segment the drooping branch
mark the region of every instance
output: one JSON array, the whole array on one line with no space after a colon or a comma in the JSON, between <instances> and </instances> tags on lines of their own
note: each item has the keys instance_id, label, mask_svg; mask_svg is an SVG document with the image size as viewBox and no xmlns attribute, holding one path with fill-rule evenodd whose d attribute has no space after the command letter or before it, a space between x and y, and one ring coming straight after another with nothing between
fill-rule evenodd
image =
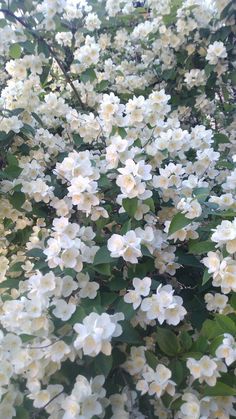
<instances>
[{"instance_id":1,"label":"drooping branch","mask_svg":"<svg viewBox=\"0 0 236 419\"><path fill-rule=\"evenodd\" d=\"M1 12L7 16L9 16L17 21L30 32L33 37L44 44L49 51L52 57L54 58L62 72L67 82L71 87L75 95L79 102L82 109L84 108L84 106L79 94L74 85L63 64L53 49L45 40L42 36L37 34L22 18L17 16L9 10L7 9L0 9L0 13Z\"/></svg>"}]
</instances>

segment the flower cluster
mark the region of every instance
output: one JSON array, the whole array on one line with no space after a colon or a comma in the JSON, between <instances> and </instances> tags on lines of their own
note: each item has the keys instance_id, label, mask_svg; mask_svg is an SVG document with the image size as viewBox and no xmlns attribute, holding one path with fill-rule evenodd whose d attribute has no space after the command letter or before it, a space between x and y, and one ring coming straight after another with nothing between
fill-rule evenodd
<instances>
[{"instance_id":1,"label":"flower cluster","mask_svg":"<svg viewBox=\"0 0 236 419\"><path fill-rule=\"evenodd\" d=\"M182 306L183 301L181 297L173 296L174 291L173 291L171 286L167 285L163 287L160 285L157 289L156 294L154 294L150 297L145 298L142 303L141 308L142 311L146 312L146 315L149 320L157 319L161 325L165 320L169 324L177 325L185 317L186 311Z\"/></svg>"},{"instance_id":2,"label":"flower cluster","mask_svg":"<svg viewBox=\"0 0 236 419\"><path fill-rule=\"evenodd\" d=\"M103 352L106 356L111 354L111 338L120 336L122 332L122 327L118 323L119 320L124 320L124 316L123 313L117 313L111 317L106 313L99 315L93 312L88 316L83 319L83 324L77 323L74 325L74 329L78 335L74 341L74 345L77 350L82 349L85 355L96 356L99 352Z\"/></svg>"},{"instance_id":3,"label":"flower cluster","mask_svg":"<svg viewBox=\"0 0 236 419\"><path fill-rule=\"evenodd\" d=\"M76 272L80 272L83 267L83 262L92 262L95 254L98 248L92 240L95 236L95 235L91 227L81 227L76 223L70 223L67 218L63 217L53 219L52 232L43 253L47 256L48 265L50 268L54 268L59 265L61 269L66 268L73 268Z\"/></svg>"}]
</instances>

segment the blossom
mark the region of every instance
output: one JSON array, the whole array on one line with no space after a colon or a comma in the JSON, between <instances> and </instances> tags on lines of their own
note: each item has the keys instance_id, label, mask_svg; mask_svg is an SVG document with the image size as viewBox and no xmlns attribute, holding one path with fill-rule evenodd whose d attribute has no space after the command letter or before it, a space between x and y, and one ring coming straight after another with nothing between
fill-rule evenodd
<instances>
[{"instance_id":1,"label":"blossom","mask_svg":"<svg viewBox=\"0 0 236 419\"><path fill-rule=\"evenodd\" d=\"M211 65L217 64L218 60L222 58L226 58L227 56L226 48L225 47L222 41L216 41L212 44L210 44L207 50L206 60L208 60Z\"/></svg>"},{"instance_id":2,"label":"blossom","mask_svg":"<svg viewBox=\"0 0 236 419\"><path fill-rule=\"evenodd\" d=\"M226 244L226 250L231 254L235 253L236 251L236 217L233 222L227 221L229 220L224 220L218 225L216 229L213 230L214 232L211 237L212 241L216 242L219 246Z\"/></svg>"},{"instance_id":3,"label":"blossom","mask_svg":"<svg viewBox=\"0 0 236 419\"><path fill-rule=\"evenodd\" d=\"M149 367L146 373L145 371L142 375L144 379L137 382L137 389L142 391L143 395L147 391L151 395L155 394L157 397L161 397L165 391L173 396L175 392L175 384L171 379L170 381L171 376L171 372L168 368L161 364L157 364L156 371ZM145 380L148 383L145 387Z\"/></svg>"},{"instance_id":4,"label":"blossom","mask_svg":"<svg viewBox=\"0 0 236 419\"><path fill-rule=\"evenodd\" d=\"M130 230L123 236L116 234L112 235L108 241L107 245L112 257L118 257L122 256L124 260L128 261L132 263L137 263L137 258L141 256L142 254L140 248L141 239L136 235L135 231Z\"/></svg>"},{"instance_id":5,"label":"blossom","mask_svg":"<svg viewBox=\"0 0 236 419\"><path fill-rule=\"evenodd\" d=\"M194 379L198 379L200 383L204 382L204 381L210 386L215 386L218 377L220 377L220 371L226 372L226 368L224 364L219 362L217 359L211 359L209 356L205 355L198 361L193 358L188 358L187 365L188 369L189 367L190 372Z\"/></svg>"},{"instance_id":6,"label":"blossom","mask_svg":"<svg viewBox=\"0 0 236 419\"><path fill-rule=\"evenodd\" d=\"M177 325L184 317L186 313L186 311L182 305L183 301L181 297L174 296L174 291L170 285L163 286L159 285L156 291L156 294L152 294L151 297L144 298L141 305L141 310L146 312L147 318L151 320L157 319L161 325L165 320L169 324Z\"/></svg>"},{"instance_id":7,"label":"blossom","mask_svg":"<svg viewBox=\"0 0 236 419\"><path fill-rule=\"evenodd\" d=\"M83 349L84 355L96 356L99 352L103 352L106 355L110 355L111 351L111 343L110 343L112 336L119 336L122 332L122 328L116 321L125 319L123 313L119 313L115 315L111 316L105 313L99 315L93 311L89 316L85 317L82 324L78 323L74 324L74 329L78 334L78 335L74 342L75 349Z\"/></svg>"},{"instance_id":8,"label":"blossom","mask_svg":"<svg viewBox=\"0 0 236 419\"><path fill-rule=\"evenodd\" d=\"M150 293L151 280L148 276L142 279L142 280L138 278L134 278L133 281L134 290L128 290L128 292L124 297L124 301L127 303L131 303L133 304L133 308L135 309L141 304L142 300L141 296L146 296Z\"/></svg>"},{"instance_id":9,"label":"blossom","mask_svg":"<svg viewBox=\"0 0 236 419\"><path fill-rule=\"evenodd\" d=\"M236 344L235 340L231 334L225 333L224 336L222 344L218 346L218 347L215 352L215 353L218 358L222 358L226 360L225 361L227 365L231 365L236 359Z\"/></svg>"},{"instance_id":10,"label":"blossom","mask_svg":"<svg viewBox=\"0 0 236 419\"><path fill-rule=\"evenodd\" d=\"M67 304L64 299L60 299L56 301L55 302L55 310L54 308L53 313L58 319L59 317L62 321L66 321L70 319L72 315L75 311L76 310L76 306L74 304L70 303Z\"/></svg>"}]
</instances>

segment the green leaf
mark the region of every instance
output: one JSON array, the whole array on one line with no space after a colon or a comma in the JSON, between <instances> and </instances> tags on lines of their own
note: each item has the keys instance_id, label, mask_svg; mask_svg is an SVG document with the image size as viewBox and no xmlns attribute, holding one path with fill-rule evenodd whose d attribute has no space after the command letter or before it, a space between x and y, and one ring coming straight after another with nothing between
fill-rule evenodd
<instances>
[{"instance_id":1,"label":"green leaf","mask_svg":"<svg viewBox=\"0 0 236 419\"><path fill-rule=\"evenodd\" d=\"M219 324L212 320L208 319L204 321L201 331L201 335L211 340L220 335L224 332Z\"/></svg>"},{"instance_id":2,"label":"green leaf","mask_svg":"<svg viewBox=\"0 0 236 419\"><path fill-rule=\"evenodd\" d=\"M236 310L236 293L233 293L230 299L230 304L233 309Z\"/></svg>"},{"instance_id":3,"label":"green leaf","mask_svg":"<svg viewBox=\"0 0 236 419\"><path fill-rule=\"evenodd\" d=\"M19 284L19 280L10 278L0 283L0 288L14 288L18 289Z\"/></svg>"},{"instance_id":4,"label":"green leaf","mask_svg":"<svg viewBox=\"0 0 236 419\"><path fill-rule=\"evenodd\" d=\"M236 86L236 70L235 70L231 72L229 76L229 77L231 81L233 86Z\"/></svg>"},{"instance_id":5,"label":"green leaf","mask_svg":"<svg viewBox=\"0 0 236 419\"><path fill-rule=\"evenodd\" d=\"M107 308L108 307L118 298L118 294L110 292L104 292L102 293L101 294L101 302L102 306Z\"/></svg>"},{"instance_id":6,"label":"green leaf","mask_svg":"<svg viewBox=\"0 0 236 419\"><path fill-rule=\"evenodd\" d=\"M46 83L51 69L52 62L53 61L49 62L49 65L43 66L42 73L40 75L40 82L43 87Z\"/></svg>"},{"instance_id":7,"label":"green leaf","mask_svg":"<svg viewBox=\"0 0 236 419\"><path fill-rule=\"evenodd\" d=\"M157 342L159 346L163 353L170 356L174 356L179 352L180 348L179 342L176 336L171 330L158 327L157 330Z\"/></svg>"},{"instance_id":8,"label":"green leaf","mask_svg":"<svg viewBox=\"0 0 236 419\"><path fill-rule=\"evenodd\" d=\"M14 137L15 136L15 132L11 131L10 132L6 134L4 131L0 131L0 139L1 147L3 146L7 146L11 141Z\"/></svg>"},{"instance_id":9,"label":"green leaf","mask_svg":"<svg viewBox=\"0 0 236 419\"><path fill-rule=\"evenodd\" d=\"M7 112L9 112L11 116L17 116L25 110L22 108L16 108L14 109Z\"/></svg>"},{"instance_id":10,"label":"green leaf","mask_svg":"<svg viewBox=\"0 0 236 419\"><path fill-rule=\"evenodd\" d=\"M107 80L102 80L101 82L96 85L96 91L100 92L101 91L106 90L109 85L109 81Z\"/></svg>"},{"instance_id":11,"label":"green leaf","mask_svg":"<svg viewBox=\"0 0 236 419\"><path fill-rule=\"evenodd\" d=\"M18 166L18 161L15 155L14 155L10 153L8 153L7 156L7 161L9 166Z\"/></svg>"},{"instance_id":12,"label":"green leaf","mask_svg":"<svg viewBox=\"0 0 236 419\"><path fill-rule=\"evenodd\" d=\"M182 363L178 360L172 360L168 366L172 373L171 379L178 385L180 385L182 382L184 378L184 369Z\"/></svg>"},{"instance_id":13,"label":"green leaf","mask_svg":"<svg viewBox=\"0 0 236 419\"><path fill-rule=\"evenodd\" d=\"M216 317L216 323L221 327L222 331L222 333L228 333L233 335L234 337L236 334L236 326L233 320L227 316L220 314L216 314L215 319Z\"/></svg>"},{"instance_id":14,"label":"green leaf","mask_svg":"<svg viewBox=\"0 0 236 419\"><path fill-rule=\"evenodd\" d=\"M84 72L79 75L81 76L79 76L82 82L85 83L94 81L97 77L96 78L96 74L93 68L88 68L88 69L84 71Z\"/></svg>"},{"instance_id":15,"label":"green leaf","mask_svg":"<svg viewBox=\"0 0 236 419\"><path fill-rule=\"evenodd\" d=\"M230 162L225 160L218 160L218 161L215 167L218 169L221 168L226 168L232 170L235 168L235 163Z\"/></svg>"},{"instance_id":16,"label":"green leaf","mask_svg":"<svg viewBox=\"0 0 236 419\"><path fill-rule=\"evenodd\" d=\"M224 337L223 335L216 337L212 342L209 347L209 353L213 356L215 356L215 353L218 347L222 344Z\"/></svg>"},{"instance_id":17,"label":"green leaf","mask_svg":"<svg viewBox=\"0 0 236 419\"><path fill-rule=\"evenodd\" d=\"M77 306L76 310L73 314L72 316L68 321L69 324L74 325L76 323L82 323L83 320L86 316L86 314L82 306Z\"/></svg>"},{"instance_id":18,"label":"green leaf","mask_svg":"<svg viewBox=\"0 0 236 419\"><path fill-rule=\"evenodd\" d=\"M2 28L6 26L7 25L7 21L4 19L0 19L0 28Z\"/></svg>"},{"instance_id":19,"label":"green leaf","mask_svg":"<svg viewBox=\"0 0 236 419\"><path fill-rule=\"evenodd\" d=\"M210 191L209 188L205 188L202 187L198 188L194 188L193 191L193 195L200 201L205 201L209 195Z\"/></svg>"},{"instance_id":20,"label":"green leaf","mask_svg":"<svg viewBox=\"0 0 236 419\"><path fill-rule=\"evenodd\" d=\"M23 169L21 168L17 165L10 165L5 169L4 173L8 178L13 179L17 178L19 176Z\"/></svg>"},{"instance_id":21,"label":"green leaf","mask_svg":"<svg viewBox=\"0 0 236 419\"><path fill-rule=\"evenodd\" d=\"M122 137L120 138L124 138L123 139L127 137L127 133L125 129L126 128L120 127L117 128L118 134Z\"/></svg>"},{"instance_id":22,"label":"green leaf","mask_svg":"<svg viewBox=\"0 0 236 419\"><path fill-rule=\"evenodd\" d=\"M153 370L155 370L159 362L157 356L152 352L148 350L148 351L145 352L145 355L147 363Z\"/></svg>"},{"instance_id":23,"label":"green leaf","mask_svg":"<svg viewBox=\"0 0 236 419\"><path fill-rule=\"evenodd\" d=\"M104 264L108 263L116 261L115 260L115 258L112 258L108 249L107 246L102 246L97 252L95 255L93 263L94 267L96 265Z\"/></svg>"},{"instance_id":24,"label":"green leaf","mask_svg":"<svg viewBox=\"0 0 236 419\"><path fill-rule=\"evenodd\" d=\"M95 370L96 374L100 375L104 375L106 378L112 368L113 360L112 354L111 356L107 356L102 353L99 353L96 357L94 363Z\"/></svg>"},{"instance_id":25,"label":"green leaf","mask_svg":"<svg viewBox=\"0 0 236 419\"><path fill-rule=\"evenodd\" d=\"M39 124L40 125L43 127L44 127L43 121L41 119L35 112L32 112L32 115L33 117Z\"/></svg>"},{"instance_id":26,"label":"green leaf","mask_svg":"<svg viewBox=\"0 0 236 419\"><path fill-rule=\"evenodd\" d=\"M22 271L21 265L22 267L23 262L17 262L15 263L10 267L9 272L17 272Z\"/></svg>"},{"instance_id":27,"label":"green leaf","mask_svg":"<svg viewBox=\"0 0 236 419\"><path fill-rule=\"evenodd\" d=\"M154 257L150 252L148 248L144 245L142 246L141 247L141 251L143 256L144 256L154 259Z\"/></svg>"},{"instance_id":28,"label":"green leaf","mask_svg":"<svg viewBox=\"0 0 236 419\"><path fill-rule=\"evenodd\" d=\"M87 315L89 315L93 311L99 314L100 314L105 311L101 304L101 297L99 292L96 297L97 298L92 299L86 298L82 299L80 306L82 307L86 314Z\"/></svg>"},{"instance_id":29,"label":"green leaf","mask_svg":"<svg viewBox=\"0 0 236 419\"><path fill-rule=\"evenodd\" d=\"M101 274L106 276L110 276L111 274L111 268L109 263L101 263L95 266L92 266L92 269Z\"/></svg>"},{"instance_id":30,"label":"green leaf","mask_svg":"<svg viewBox=\"0 0 236 419\"><path fill-rule=\"evenodd\" d=\"M19 191L20 192L15 191L9 198L9 200L12 206L18 210L21 211L23 205L25 201L25 195L24 193Z\"/></svg>"},{"instance_id":31,"label":"green leaf","mask_svg":"<svg viewBox=\"0 0 236 419\"><path fill-rule=\"evenodd\" d=\"M125 302L123 297L121 296L117 302L116 302L114 307L116 312L121 312L125 315L125 319L128 320L129 320L134 317L135 313L135 310L133 309L133 305Z\"/></svg>"},{"instance_id":32,"label":"green leaf","mask_svg":"<svg viewBox=\"0 0 236 419\"><path fill-rule=\"evenodd\" d=\"M212 274L209 273L207 269L205 269L204 272L202 279L202 285L205 285L210 279L212 275Z\"/></svg>"},{"instance_id":33,"label":"green leaf","mask_svg":"<svg viewBox=\"0 0 236 419\"><path fill-rule=\"evenodd\" d=\"M110 188L111 184L111 180L109 179L108 179L107 175L102 174L99 179L98 182L98 186L101 188Z\"/></svg>"},{"instance_id":34,"label":"green leaf","mask_svg":"<svg viewBox=\"0 0 236 419\"><path fill-rule=\"evenodd\" d=\"M173 69L168 69L163 71L163 75L162 75L164 79L164 80L168 81L169 80L175 80L177 73L175 68L171 68Z\"/></svg>"},{"instance_id":35,"label":"green leaf","mask_svg":"<svg viewBox=\"0 0 236 419\"><path fill-rule=\"evenodd\" d=\"M169 227L168 235L172 235L173 234L179 230L183 228L192 222L192 220L185 217L185 215L179 212L173 217Z\"/></svg>"},{"instance_id":36,"label":"green leaf","mask_svg":"<svg viewBox=\"0 0 236 419\"><path fill-rule=\"evenodd\" d=\"M216 145L224 143L228 143L230 142L228 137L224 134L220 133L216 133L215 135L214 133L214 137L215 143Z\"/></svg>"},{"instance_id":37,"label":"green leaf","mask_svg":"<svg viewBox=\"0 0 236 419\"><path fill-rule=\"evenodd\" d=\"M38 38L38 49L37 47L38 51L37 50L38 54L42 53L44 54L46 58L50 57L50 52L46 42L41 38L41 35L39 40Z\"/></svg>"},{"instance_id":38,"label":"green leaf","mask_svg":"<svg viewBox=\"0 0 236 419\"><path fill-rule=\"evenodd\" d=\"M44 254L42 249L38 248L34 248L26 252L26 255L29 257L39 258L42 259L46 259L46 258L45 254Z\"/></svg>"},{"instance_id":39,"label":"green leaf","mask_svg":"<svg viewBox=\"0 0 236 419\"><path fill-rule=\"evenodd\" d=\"M30 418L30 414L28 410L21 406L17 406L16 409L16 413L15 418L20 419L28 419Z\"/></svg>"},{"instance_id":40,"label":"green leaf","mask_svg":"<svg viewBox=\"0 0 236 419\"><path fill-rule=\"evenodd\" d=\"M162 16L163 21L166 26L170 25L174 23L175 23L176 19L177 19L176 14L177 16L177 11L181 6L183 4L183 0L172 0L171 5L170 13L167 15Z\"/></svg>"},{"instance_id":41,"label":"green leaf","mask_svg":"<svg viewBox=\"0 0 236 419\"><path fill-rule=\"evenodd\" d=\"M215 397L222 396L236 396L236 388L233 388L229 386L222 382L218 381L216 385L214 387L208 386L206 386L203 392L203 396Z\"/></svg>"},{"instance_id":42,"label":"green leaf","mask_svg":"<svg viewBox=\"0 0 236 419\"><path fill-rule=\"evenodd\" d=\"M205 71L206 76L209 77L214 70L215 69L215 65L207 64L204 69Z\"/></svg>"},{"instance_id":43,"label":"green leaf","mask_svg":"<svg viewBox=\"0 0 236 419\"><path fill-rule=\"evenodd\" d=\"M20 337L23 343L25 343L29 341L34 339L35 337L34 335L22 334L21 333Z\"/></svg>"},{"instance_id":44,"label":"green leaf","mask_svg":"<svg viewBox=\"0 0 236 419\"><path fill-rule=\"evenodd\" d=\"M116 347L114 347L112 351L113 364L112 366L113 368L120 367L120 365L124 363L126 359L126 354L120 350Z\"/></svg>"},{"instance_id":45,"label":"green leaf","mask_svg":"<svg viewBox=\"0 0 236 419\"><path fill-rule=\"evenodd\" d=\"M129 231L131 230L131 219L130 219L124 223L120 231L121 234L124 235Z\"/></svg>"},{"instance_id":46,"label":"green leaf","mask_svg":"<svg viewBox=\"0 0 236 419\"><path fill-rule=\"evenodd\" d=\"M200 335L197 339L193 344L191 350L191 351L195 352L199 352L206 353L208 346L208 341L206 337Z\"/></svg>"},{"instance_id":47,"label":"green leaf","mask_svg":"<svg viewBox=\"0 0 236 419\"><path fill-rule=\"evenodd\" d=\"M141 338L139 334L135 328L126 320L125 320L121 322L122 329L123 331L122 335L117 337L113 338L114 341L124 342L128 344L131 344L138 345L143 343Z\"/></svg>"},{"instance_id":48,"label":"green leaf","mask_svg":"<svg viewBox=\"0 0 236 419\"><path fill-rule=\"evenodd\" d=\"M21 46L19 44L15 43L10 46L9 53L10 57L14 59L19 59L21 55Z\"/></svg>"},{"instance_id":49,"label":"green leaf","mask_svg":"<svg viewBox=\"0 0 236 419\"><path fill-rule=\"evenodd\" d=\"M151 211L154 212L155 212L155 206L153 198L149 198L144 201L142 202L147 205L148 205Z\"/></svg>"},{"instance_id":50,"label":"green leaf","mask_svg":"<svg viewBox=\"0 0 236 419\"><path fill-rule=\"evenodd\" d=\"M197 360L201 359L203 355L203 353L201 352L194 352L190 351L192 352L187 352L182 355L181 358L181 359L186 360L189 358L193 358Z\"/></svg>"},{"instance_id":51,"label":"green leaf","mask_svg":"<svg viewBox=\"0 0 236 419\"><path fill-rule=\"evenodd\" d=\"M232 218L236 217L236 211L228 210L224 211L220 211L218 212L216 211L212 212L212 215L218 216L222 218Z\"/></svg>"},{"instance_id":52,"label":"green leaf","mask_svg":"<svg viewBox=\"0 0 236 419\"><path fill-rule=\"evenodd\" d=\"M207 253L207 252L215 250L215 244L211 241L206 241L190 240L189 243L188 249L190 253L197 254L201 255L199 254Z\"/></svg>"},{"instance_id":53,"label":"green leaf","mask_svg":"<svg viewBox=\"0 0 236 419\"><path fill-rule=\"evenodd\" d=\"M122 200L122 205L124 208L126 212L130 217L134 217L135 214L137 209L138 203L138 199L136 198L128 199L130 198L126 198Z\"/></svg>"},{"instance_id":54,"label":"green leaf","mask_svg":"<svg viewBox=\"0 0 236 419\"><path fill-rule=\"evenodd\" d=\"M188 266L195 267L201 269L203 269L203 266L197 258L193 255L188 254L183 251L183 250L179 248L176 252L176 256L178 257L178 263L179 263L184 266Z\"/></svg>"},{"instance_id":55,"label":"green leaf","mask_svg":"<svg viewBox=\"0 0 236 419\"><path fill-rule=\"evenodd\" d=\"M123 280L120 276L114 276L116 277L112 277L111 281L107 282L107 285L111 291L117 291L123 289L125 289L127 286L127 281Z\"/></svg>"},{"instance_id":56,"label":"green leaf","mask_svg":"<svg viewBox=\"0 0 236 419\"><path fill-rule=\"evenodd\" d=\"M181 346L181 350L185 351L189 351L192 345L192 339L188 332L184 331L182 331L179 336L179 342Z\"/></svg>"}]
</instances>

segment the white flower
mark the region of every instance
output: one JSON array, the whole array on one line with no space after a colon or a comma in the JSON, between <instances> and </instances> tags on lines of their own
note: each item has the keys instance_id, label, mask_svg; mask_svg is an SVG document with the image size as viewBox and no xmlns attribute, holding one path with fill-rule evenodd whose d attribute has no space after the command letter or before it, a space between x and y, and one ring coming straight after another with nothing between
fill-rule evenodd
<instances>
[{"instance_id":1,"label":"white flower","mask_svg":"<svg viewBox=\"0 0 236 419\"><path fill-rule=\"evenodd\" d=\"M62 284L62 290L61 292L63 297L67 297L71 295L71 293L77 289L78 288L78 284L73 280L73 278L67 275L68 276L63 277Z\"/></svg>"},{"instance_id":2,"label":"white flower","mask_svg":"<svg viewBox=\"0 0 236 419\"><path fill-rule=\"evenodd\" d=\"M196 199L188 198L187 199L183 198L182 198L179 203L178 202L177 209L178 209L185 214L186 218L193 219L198 217L201 215L202 211L201 205L199 203Z\"/></svg>"},{"instance_id":3,"label":"white flower","mask_svg":"<svg viewBox=\"0 0 236 419\"><path fill-rule=\"evenodd\" d=\"M144 298L141 305L141 310L145 312L148 319L151 320L157 319L161 325L165 320L169 324L177 325L185 317L186 311L182 305L183 301L181 297L175 296L173 295L174 291L170 285L163 286L161 285L156 289L156 294L152 294L151 297Z\"/></svg>"},{"instance_id":4,"label":"white flower","mask_svg":"<svg viewBox=\"0 0 236 419\"><path fill-rule=\"evenodd\" d=\"M182 414L181 418L184 419L188 419L190 418L195 419L199 419L200 415L200 403L196 396L190 393L185 393L181 399L185 401L186 402L182 404L180 409Z\"/></svg>"},{"instance_id":5,"label":"white flower","mask_svg":"<svg viewBox=\"0 0 236 419\"><path fill-rule=\"evenodd\" d=\"M112 316L110 316L106 313L99 315L93 312L83 319L83 324L77 323L74 326L74 330L79 334L74 342L74 346L77 350L82 348L85 355L95 356L101 351L106 355L110 355L111 351L111 345L110 343L112 336L119 336L122 332L121 326L117 324L117 321L124 319L123 313L117 314ZM119 314L118 318L116 317Z\"/></svg>"},{"instance_id":6,"label":"white flower","mask_svg":"<svg viewBox=\"0 0 236 419\"><path fill-rule=\"evenodd\" d=\"M232 335L226 333L225 332L224 337L222 344L218 346L215 353L218 358L223 358L228 366L235 362L236 358L236 344L235 340Z\"/></svg>"},{"instance_id":7,"label":"white flower","mask_svg":"<svg viewBox=\"0 0 236 419\"><path fill-rule=\"evenodd\" d=\"M211 273L217 273L219 272L221 260L219 252L213 252L211 251L207 253L207 257L206 257L202 259L202 263L208 268L208 272Z\"/></svg>"},{"instance_id":8,"label":"white flower","mask_svg":"<svg viewBox=\"0 0 236 419\"><path fill-rule=\"evenodd\" d=\"M111 253L112 258L113 257L117 257L121 256L123 251L124 245L124 240L123 236L117 234L113 234L111 238L108 240L108 244L107 245L108 249Z\"/></svg>"},{"instance_id":9,"label":"white flower","mask_svg":"<svg viewBox=\"0 0 236 419\"><path fill-rule=\"evenodd\" d=\"M198 379L200 383L204 382L204 381L210 386L214 386L216 383L217 378L221 376L219 371L225 371L225 366L217 361L217 359L213 360L208 356L204 355L200 360L196 360L193 358L189 358L187 361L187 367L189 368L190 372L194 379Z\"/></svg>"},{"instance_id":10,"label":"white flower","mask_svg":"<svg viewBox=\"0 0 236 419\"><path fill-rule=\"evenodd\" d=\"M62 340L57 342L52 345L47 356L48 357L50 357L53 362L60 362L64 357L66 355L70 354L71 351L69 346L63 341Z\"/></svg>"},{"instance_id":11,"label":"white flower","mask_svg":"<svg viewBox=\"0 0 236 419\"><path fill-rule=\"evenodd\" d=\"M148 394L152 396L155 394L158 398L162 396L165 391L166 391L173 396L175 392L175 383L170 380L171 376L171 372L168 368L161 364L158 364L155 371L151 368L147 366L147 371L142 373L142 376L148 384ZM137 382L137 389L141 389L143 395L147 390L147 386L143 382L143 380Z\"/></svg>"},{"instance_id":12,"label":"white flower","mask_svg":"<svg viewBox=\"0 0 236 419\"><path fill-rule=\"evenodd\" d=\"M232 254L236 252L236 218L231 222L227 220L223 220L220 225L218 225L216 229L212 230L215 232L212 235L211 240L218 243L220 247L221 246L225 244L226 244L226 249L228 253Z\"/></svg>"},{"instance_id":13,"label":"white flower","mask_svg":"<svg viewBox=\"0 0 236 419\"><path fill-rule=\"evenodd\" d=\"M62 407L65 411L65 414L63 415L63 419L72 419L76 417L80 412L80 406L78 402L71 396L69 396L63 401L62 406Z\"/></svg>"},{"instance_id":14,"label":"white flower","mask_svg":"<svg viewBox=\"0 0 236 419\"><path fill-rule=\"evenodd\" d=\"M135 231L131 230L130 230L123 236L122 236L115 234L108 240L108 244L107 245L112 257L117 257L122 256L124 260L125 260L132 263L137 263L138 259L136 259L142 255L140 248L141 239L136 235Z\"/></svg>"},{"instance_id":15,"label":"white flower","mask_svg":"<svg viewBox=\"0 0 236 419\"><path fill-rule=\"evenodd\" d=\"M55 308L53 311L53 313L56 317L61 319L62 321L66 321L70 319L73 313L75 312L76 308L75 304L70 303L66 303L66 301L61 299L54 301Z\"/></svg>"},{"instance_id":16,"label":"white flower","mask_svg":"<svg viewBox=\"0 0 236 419\"><path fill-rule=\"evenodd\" d=\"M207 304L206 308L210 311L218 311L221 313L224 309L225 308L228 301L228 297L219 293L216 293L215 295L208 293L204 296L205 301Z\"/></svg>"},{"instance_id":17,"label":"white flower","mask_svg":"<svg viewBox=\"0 0 236 419\"><path fill-rule=\"evenodd\" d=\"M142 300L141 296L146 296L149 294L150 290L151 282L151 278L147 277L146 277L142 279L136 278L134 278L133 281L134 290L128 290L128 292L124 297L124 301L127 303L131 303L133 304L133 308L135 309L140 305Z\"/></svg>"},{"instance_id":18,"label":"white flower","mask_svg":"<svg viewBox=\"0 0 236 419\"><path fill-rule=\"evenodd\" d=\"M42 390L38 392L37 393L30 396L34 401L33 403L34 407L38 408L42 408L43 407L49 402L50 398L50 393L46 390Z\"/></svg>"},{"instance_id":19,"label":"white flower","mask_svg":"<svg viewBox=\"0 0 236 419\"><path fill-rule=\"evenodd\" d=\"M226 48L225 47L222 41L216 41L212 44L210 44L207 50L206 60L208 60L211 65L217 64L218 60L222 58L226 58L227 56Z\"/></svg>"}]
</instances>

